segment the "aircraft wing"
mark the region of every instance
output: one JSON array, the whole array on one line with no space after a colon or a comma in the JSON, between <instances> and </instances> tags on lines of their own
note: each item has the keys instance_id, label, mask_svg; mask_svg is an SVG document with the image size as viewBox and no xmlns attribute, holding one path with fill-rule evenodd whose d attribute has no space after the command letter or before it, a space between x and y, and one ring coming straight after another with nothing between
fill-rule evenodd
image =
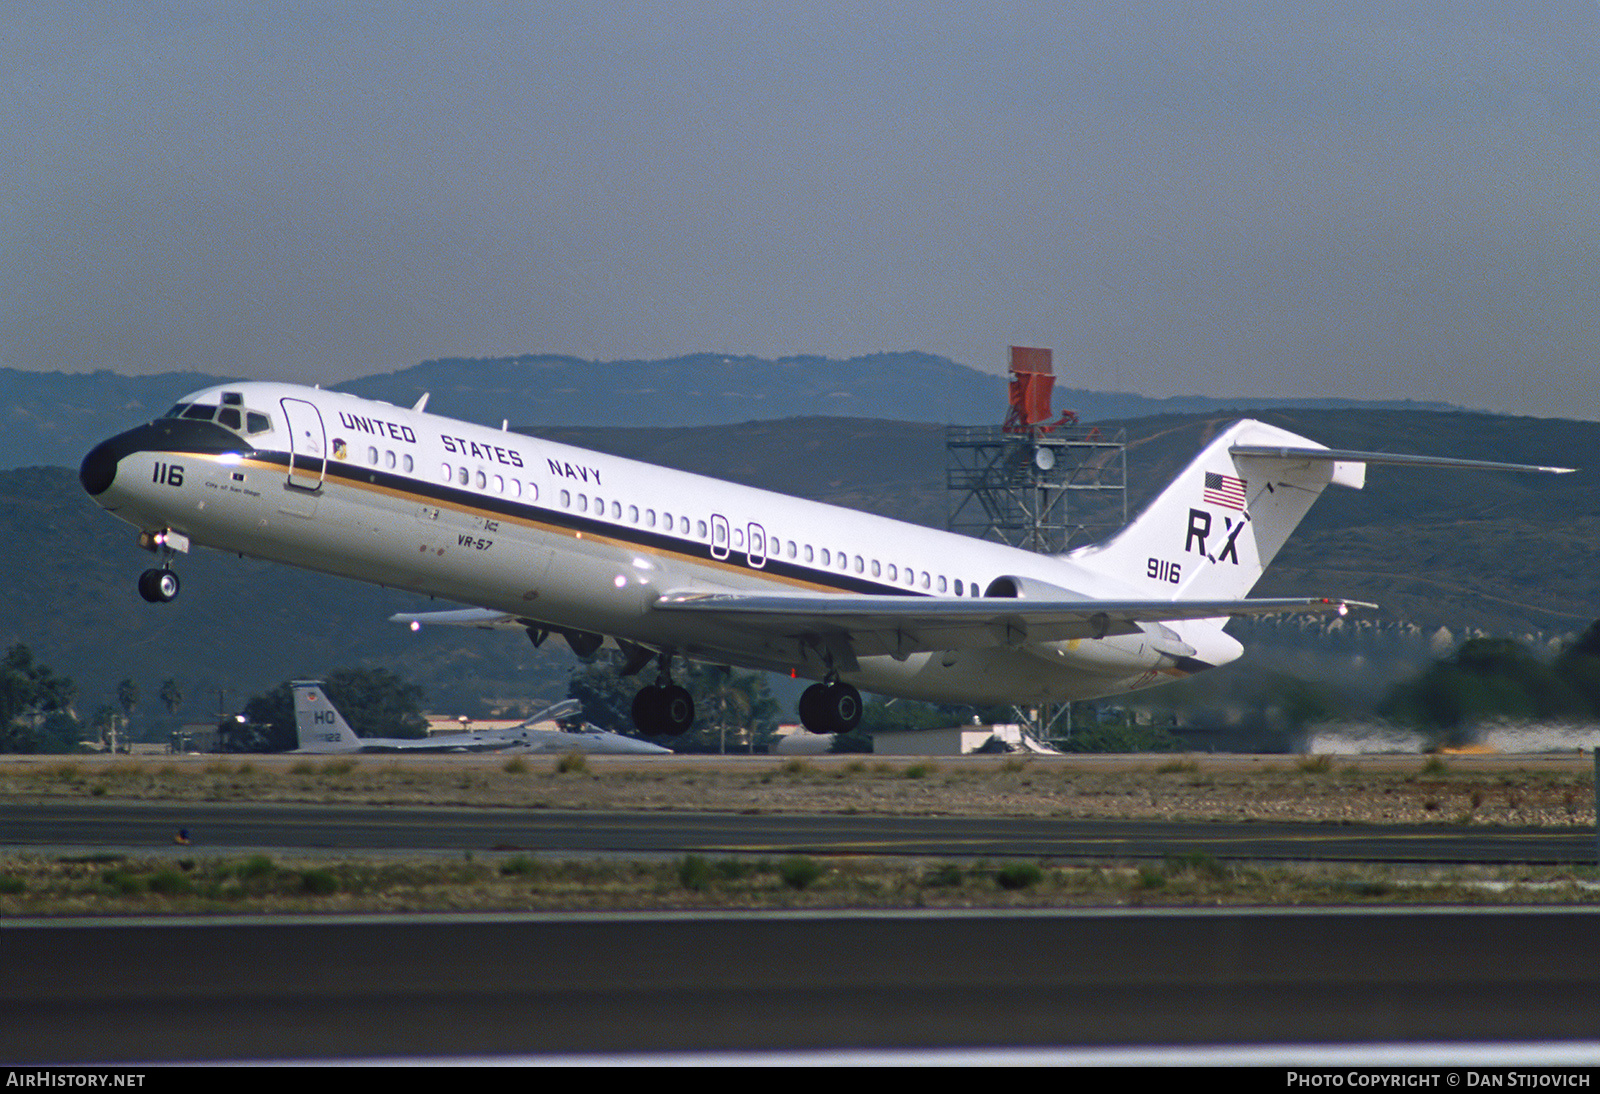
<instances>
[{"instance_id":1,"label":"aircraft wing","mask_svg":"<svg viewBox=\"0 0 1600 1094\"><path fill-rule=\"evenodd\" d=\"M1143 633L1156 648L1180 657L1195 652L1160 623L1221 617L1305 613L1344 615L1353 608L1370 609L1377 605L1341 599L1309 598L1221 600L1129 600L986 598L967 599L899 596L685 592L665 594L654 603L653 610L694 615L769 641L827 645L839 654L856 657L886 654L903 658L911 653L1003 646ZM489 609L462 609L436 612L395 614L390 620L417 627L423 624L522 629L532 624L519 616Z\"/></svg>"},{"instance_id":2,"label":"aircraft wing","mask_svg":"<svg viewBox=\"0 0 1600 1094\"><path fill-rule=\"evenodd\" d=\"M1015 645L1123 634L1148 634L1157 647L1184 657L1194 652L1160 622L1233 616L1302 613L1346 614L1351 608L1372 608L1376 605L1338 599L1255 599L1204 601L983 598L967 599L893 596L850 596L819 594L668 593L653 604L654 610L692 614L770 638L840 644L858 657L880 654L902 657L914 652Z\"/></svg>"}]
</instances>

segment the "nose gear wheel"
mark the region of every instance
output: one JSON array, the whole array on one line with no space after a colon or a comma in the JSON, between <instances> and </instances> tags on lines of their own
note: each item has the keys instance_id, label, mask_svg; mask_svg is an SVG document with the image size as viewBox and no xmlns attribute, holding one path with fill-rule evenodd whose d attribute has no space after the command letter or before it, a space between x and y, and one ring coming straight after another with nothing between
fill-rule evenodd
<instances>
[{"instance_id":1,"label":"nose gear wheel","mask_svg":"<svg viewBox=\"0 0 1600 1094\"><path fill-rule=\"evenodd\" d=\"M138 588L141 595L148 603L166 603L176 598L180 589L180 582L175 572L167 567L149 569L143 572L138 581Z\"/></svg>"}]
</instances>

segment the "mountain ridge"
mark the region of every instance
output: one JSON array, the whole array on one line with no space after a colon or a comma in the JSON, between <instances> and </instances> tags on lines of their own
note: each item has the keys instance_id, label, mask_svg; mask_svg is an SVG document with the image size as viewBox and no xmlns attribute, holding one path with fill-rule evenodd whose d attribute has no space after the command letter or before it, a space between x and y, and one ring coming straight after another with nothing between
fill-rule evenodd
<instances>
[{"instance_id":1,"label":"mountain ridge","mask_svg":"<svg viewBox=\"0 0 1600 1094\"><path fill-rule=\"evenodd\" d=\"M425 392L431 393L429 408L436 413L491 425L610 427L717 425L800 416L818 416L961 424L1001 423L1007 408L1005 379L937 356L914 352L876 354L842 360L800 355L771 360L705 353L654 361L590 362L566 355L532 354L487 358L444 358L329 385L334 389L409 407ZM0 406L5 408L0 440L0 467L74 466L97 441L156 417L187 392L238 378L183 371L132 377L104 370L90 373L34 373L0 367ZM1162 414L1283 407L1451 411L1445 403L1198 396L1153 397L1058 386L1054 405L1079 411L1084 420L1120 419Z\"/></svg>"}]
</instances>

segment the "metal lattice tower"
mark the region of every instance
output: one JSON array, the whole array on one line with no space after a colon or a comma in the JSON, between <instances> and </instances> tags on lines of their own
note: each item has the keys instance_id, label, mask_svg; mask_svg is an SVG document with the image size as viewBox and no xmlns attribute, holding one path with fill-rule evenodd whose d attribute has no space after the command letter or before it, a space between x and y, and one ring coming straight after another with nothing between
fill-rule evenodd
<instances>
[{"instance_id":1,"label":"metal lattice tower","mask_svg":"<svg viewBox=\"0 0 1600 1094\"><path fill-rule=\"evenodd\" d=\"M1009 413L1003 426L951 426L946 429L949 530L1037 552L1057 554L1104 539L1127 524L1126 430L1107 431L1082 425L1072 410L1050 423L1050 397L1054 381L1050 350L1010 347ZM1071 704L1046 704L1035 707L1015 707L1015 714L1029 736L1042 743L1052 737L1061 714L1068 715L1064 738L1071 735Z\"/></svg>"},{"instance_id":2,"label":"metal lattice tower","mask_svg":"<svg viewBox=\"0 0 1600 1094\"><path fill-rule=\"evenodd\" d=\"M1058 553L1102 539L1127 523L1125 430L1111 432L1075 424L1010 430L999 426L947 427L947 487L951 494L947 529L1042 553Z\"/></svg>"}]
</instances>

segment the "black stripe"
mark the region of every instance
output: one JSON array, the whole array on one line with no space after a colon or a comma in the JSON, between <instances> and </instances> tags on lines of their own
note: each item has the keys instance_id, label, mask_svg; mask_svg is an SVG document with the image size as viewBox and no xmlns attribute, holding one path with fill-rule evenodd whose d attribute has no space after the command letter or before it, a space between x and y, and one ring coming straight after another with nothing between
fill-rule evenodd
<instances>
[{"instance_id":1,"label":"black stripe","mask_svg":"<svg viewBox=\"0 0 1600 1094\"><path fill-rule=\"evenodd\" d=\"M327 460L326 478L354 484L369 484L403 494L420 501L532 521L572 532L603 536L647 551L672 552L715 565L802 581L837 591L875 595L932 596L932 594L770 556L763 567L749 566L749 553L730 549L726 559L713 558L709 544L635 526L612 523L533 503L480 494L455 486L420 480L388 471ZM289 469L288 453L263 451L252 454L253 460Z\"/></svg>"}]
</instances>

